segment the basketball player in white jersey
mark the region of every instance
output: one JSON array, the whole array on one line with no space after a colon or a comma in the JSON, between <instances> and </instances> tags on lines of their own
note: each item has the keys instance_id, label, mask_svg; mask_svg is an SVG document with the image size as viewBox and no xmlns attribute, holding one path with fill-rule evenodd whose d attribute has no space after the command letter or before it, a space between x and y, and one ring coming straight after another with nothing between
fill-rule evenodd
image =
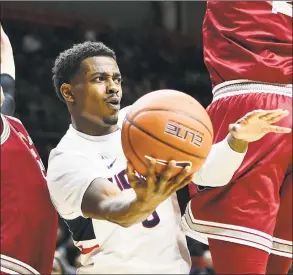
<instances>
[{"instance_id":1,"label":"basketball player in white jersey","mask_svg":"<svg viewBox=\"0 0 293 275\"><path fill-rule=\"evenodd\" d=\"M190 274L190 258L185 237L180 226L181 216L175 191L184 186L193 179L188 174L190 168L185 168L177 178L171 180L170 172L174 166L174 161L171 161L164 172L156 177L154 171L156 160L150 161L148 177L144 180L137 177L131 164L126 161L121 144L121 126L117 125L122 94L120 73L114 52L103 44L96 42L86 42L74 46L60 54L56 60L53 70L53 80L57 94L61 100L65 102L71 115L72 122L67 132L55 149L50 152L48 171L48 184L52 200L59 213L69 226L75 245L81 250L81 266L77 274ZM218 175L216 183L222 185L229 181L243 160L247 147L247 141L239 139L244 132L255 131L255 125L261 121L260 117L272 112L261 111L256 114L250 115L231 132L238 135L237 139L230 134L227 139L213 146L211 154L203 168L196 176L201 185L212 185L209 178L212 167L219 166L223 160L213 156L225 156L231 165L229 171L222 171ZM124 110L120 118L126 115ZM251 120L253 128L249 127Z\"/></svg>"}]
</instances>

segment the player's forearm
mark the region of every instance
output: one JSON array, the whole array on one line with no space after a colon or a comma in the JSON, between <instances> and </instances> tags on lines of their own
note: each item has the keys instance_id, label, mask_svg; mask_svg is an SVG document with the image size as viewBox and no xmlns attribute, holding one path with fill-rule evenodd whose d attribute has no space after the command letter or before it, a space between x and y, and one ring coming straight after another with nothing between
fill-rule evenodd
<instances>
[{"instance_id":1,"label":"player's forearm","mask_svg":"<svg viewBox=\"0 0 293 275\"><path fill-rule=\"evenodd\" d=\"M216 187L225 185L229 183L235 172L240 166L245 156L245 152L247 151L247 143L240 140L237 140L230 136L230 133L224 140L218 143L213 145L211 151L206 160L204 164L197 173L194 174L193 178L193 182L198 185L205 186Z\"/></svg>"},{"instance_id":2,"label":"player's forearm","mask_svg":"<svg viewBox=\"0 0 293 275\"><path fill-rule=\"evenodd\" d=\"M138 201L135 194L126 192L121 192L118 187L111 183L109 183L107 179L101 178L96 178L90 185L87 189L83 197L81 208L83 213L86 217L90 217L96 219L102 220L106 220L111 222L116 223L124 227L127 227L132 225L143 221L156 209L157 205L156 205L141 201Z\"/></svg>"},{"instance_id":3,"label":"player's forearm","mask_svg":"<svg viewBox=\"0 0 293 275\"><path fill-rule=\"evenodd\" d=\"M100 206L101 207L101 211L106 220L119 224L120 226L127 227L134 225L134 224L142 222L147 219L156 208L156 206L150 206L145 203L137 201L136 198L126 199L125 196L120 196L115 198L103 201Z\"/></svg>"}]
</instances>

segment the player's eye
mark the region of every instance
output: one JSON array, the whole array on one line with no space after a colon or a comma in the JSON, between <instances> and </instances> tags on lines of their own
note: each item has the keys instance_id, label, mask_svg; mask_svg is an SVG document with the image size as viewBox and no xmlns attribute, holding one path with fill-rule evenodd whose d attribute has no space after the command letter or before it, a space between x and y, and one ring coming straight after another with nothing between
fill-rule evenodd
<instances>
[{"instance_id":1,"label":"player's eye","mask_svg":"<svg viewBox=\"0 0 293 275\"><path fill-rule=\"evenodd\" d=\"M98 76L94 78L93 81L97 82L101 82L105 81L105 78L102 76Z\"/></svg>"},{"instance_id":2,"label":"player's eye","mask_svg":"<svg viewBox=\"0 0 293 275\"><path fill-rule=\"evenodd\" d=\"M116 84L121 84L122 82L122 78L118 77L120 78L115 78L114 81Z\"/></svg>"}]
</instances>

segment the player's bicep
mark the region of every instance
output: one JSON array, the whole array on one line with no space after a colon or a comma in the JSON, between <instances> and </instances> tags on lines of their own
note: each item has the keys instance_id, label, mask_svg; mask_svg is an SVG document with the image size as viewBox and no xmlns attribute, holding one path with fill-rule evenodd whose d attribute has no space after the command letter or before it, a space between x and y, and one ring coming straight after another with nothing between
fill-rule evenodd
<instances>
[{"instance_id":1,"label":"player's bicep","mask_svg":"<svg viewBox=\"0 0 293 275\"><path fill-rule=\"evenodd\" d=\"M114 198L118 197L121 193L120 189L105 178L95 178L88 187L83 196L81 207L82 212L85 217L90 217L96 219L106 219L107 212L105 211L107 202Z\"/></svg>"}]
</instances>

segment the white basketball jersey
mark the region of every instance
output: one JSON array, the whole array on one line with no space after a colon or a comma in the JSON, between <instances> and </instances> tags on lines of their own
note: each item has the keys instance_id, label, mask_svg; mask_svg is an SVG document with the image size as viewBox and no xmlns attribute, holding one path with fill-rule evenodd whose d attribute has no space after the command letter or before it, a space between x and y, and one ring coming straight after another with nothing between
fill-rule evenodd
<instances>
[{"instance_id":1,"label":"white basketball jersey","mask_svg":"<svg viewBox=\"0 0 293 275\"><path fill-rule=\"evenodd\" d=\"M105 136L94 137L78 132L71 126L58 145L50 154L48 172L48 184L53 203L70 228L75 244L81 251L81 262L83 266L78 270L77 274L137 274L141 273L148 274L189 274L190 268L190 259L185 236L180 227L181 215L176 194L162 203L148 219L141 223L125 228L111 222L82 217L81 204L84 193L89 185L95 178L100 177L109 179L109 184L116 184L125 196L134 196L135 194L128 182L126 174L126 159L123 153L121 142L121 130Z\"/></svg>"}]
</instances>

